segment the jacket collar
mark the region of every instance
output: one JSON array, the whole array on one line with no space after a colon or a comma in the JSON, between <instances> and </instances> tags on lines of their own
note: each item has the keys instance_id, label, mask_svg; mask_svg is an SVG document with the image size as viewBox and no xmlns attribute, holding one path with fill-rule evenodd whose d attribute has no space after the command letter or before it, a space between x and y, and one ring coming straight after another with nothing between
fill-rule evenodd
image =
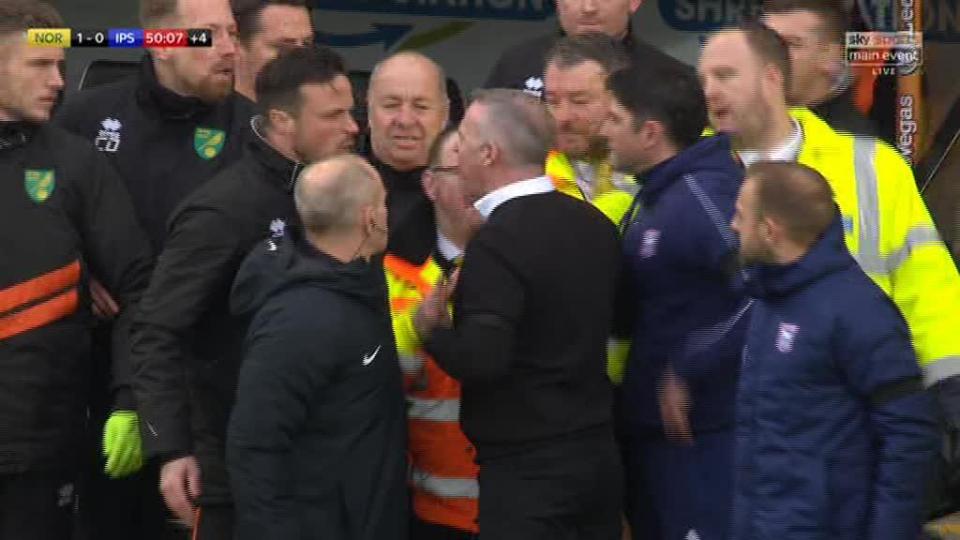
<instances>
[{"instance_id":1,"label":"jacket collar","mask_svg":"<svg viewBox=\"0 0 960 540\"><path fill-rule=\"evenodd\" d=\"M281 182L286 191L292 191L295 181L304 167L302 163L290 159L279 152L268 143L261 132L262 117L254 116L250 121L250 127L254 134L249 143L253 156L269 171L275 174L270 180Z\"/></svg>"},{"instance_id":2,"label":"jacket collar","mask_svg":"<svg viewBox=\"0 0 960 540\"><path fill-rule=\"evenodd\" d=\"M747 268L747 289L751 296L762 298L773 298L787 296L830 274L838 272L857 264L847 250L844 240L844 232L839 215L808 252L795 262L785 265L763 264Z\"/></svg>"},{"instance_id":3,"label":"jacket collar","mask_svg":"<svg viewBox=\"0 0 960 540\"><path fill-rule=\"evenodd\" d=\"M645 205L651 205L671 185L685 175L699 173L712 170L728 173L736 170L738 166L732 155L731 144L728 136L721 134L713 137L705 137L668 160L658 164L644 174L640 175L643 179L643 189L639 192Z\"/></svg>"},{"instance_id":4,"label":"jacket collar","mask_svg":"<svg viewBox=\"0 0 960 540\"><path fill-rule=\"evenodd\" d=\"M139 82L136 93L138 102L159 112L163 117L173 120L186 120L210 111L214 106L194 97L186 97L178 94L160 84L157 78L153 62L150 55L145 55L141 63L139 78Z\"/></svg>"},{"instance_id":5,"label":"jacket collar","mask_svg":"<svg viewBox=\"0 0 960 540\"><path fill-rule=\"evenodd\" d=\"M797 162L802 163L816 163L826 158L842 155L849 146L849 142L845 140L845 136L832 129L827 123L808 108L798 107L790 109L789 113L800 125L804 135L804 141Z\"/></svg>"},{"instance_id":6,"label":"jacket collar","mask_svg":"<svg viewBox=\"0 0 960 540\"><path fill-rule=\"evenodd\" d=\"M634 36L632 17L628 22L626 33L621 42L629 51L634 45L637 38ZM557 32L558 37L565 37L566 34L562 27L558 25Z\"/></svg>"},{"instance_id":7,"label":"jacket collar","mask_svg":"<svg viewBox=\"0 0 960 540\"><path fill-rule=\"evenodd\" d=\"M36 132L40 128L40 124L22 121L14 121L10 122L0 122L0 151L12 149L24 146L31 140Z\"/></svg>"}]
</instances>

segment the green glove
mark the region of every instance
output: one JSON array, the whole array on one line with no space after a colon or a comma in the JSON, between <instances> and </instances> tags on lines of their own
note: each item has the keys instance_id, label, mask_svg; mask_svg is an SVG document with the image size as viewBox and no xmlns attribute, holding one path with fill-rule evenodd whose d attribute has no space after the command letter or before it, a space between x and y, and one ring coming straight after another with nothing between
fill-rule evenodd
<instances>
[{"instance_id":1,"label":"green glove","mask_svg":"<svg viewBox=\"0 0 960 540\"><path fill-rule=\"evenodd\" d=\"M103 454L107 459L105 470L106 474L112 478L121 478L137 472L143 465L142 443L139 428L139 419L136 411L126 410L118 410L113 412L104 427L103 440Z\"/></svg>"}]
</instances>

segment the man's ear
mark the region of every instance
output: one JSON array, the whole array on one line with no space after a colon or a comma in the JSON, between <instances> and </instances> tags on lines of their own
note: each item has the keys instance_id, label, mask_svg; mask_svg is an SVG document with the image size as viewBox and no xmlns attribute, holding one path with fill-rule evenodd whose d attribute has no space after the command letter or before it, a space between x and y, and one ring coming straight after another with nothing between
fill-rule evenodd
<instances>
[{"instance_id":1,"label":"man's ear","mask_svg":"<svg viewBox=\"0 0 960 540\"><path fill-rule=\"evenodd\" d=\"M269 124L275 132L287 135L292 134L295 130L295 119L289 112L279 109L272 108L267 111L267 116Z\"/></svg>"},{"instance_id":2,"label":"man's ear","mask_svg":"<svg viewBox=\"0 0 960 540\"><path fill-rule=\"evenodd\" d=\"M148 53L152 56L153 61L167 61L171 58L172 54L172 48L150 48Z\"/></svg>"},{"instance_id":3,"label":"man's ear","mask_svg":"<svg viewBox=\"0 0 960 540\"><path fill-rule=\"evenodd\" d=\"M766 243L773 245L779 242L782 237L782 228L778 222L770 217L765 215L760 217L759 222L759 233Z\"/></svg>"},{"instance_id":4,"label":"man's ear","mask_svg":"<svg viewBox=\"0 0 960 540\"><path fill-rule=\"evenodd\" d=\"M790 88L785 85L784 79L784 75L780 69L773 63L767 63L764 67L762 73L762 78L763 84L772 90L778 90L783 94L785 99L789 102L790 98Z\"/></svg>"},{"instance_id":5,"label":"man's ear","mask_svg":"<svg viewBox=\"0 0 960 540\"><path fill-rule=\"evenodd\" d=\"M818 67L822 72L827 73L834 78L838 76L843 67L843 59L844 49L843 45L836 43L826 43L820 47L819 54L817 59Z\"/></svg>"},{"instance_id":6,"label":"man's ear","mask_svg":"<svg viewBox=\"0 0 960 540\"><path fill-rule=\"evenodd\" d=\"M632 15L636 13L636 12L642 4L644 0L629 0L629 4L630 14Z\"/></svg>"},{"instance_id":7,"label":"man's ear","mask_svg":"<svg viewBox=\"0 0 960 540\"><path fill-rule=\"evenodd\" d=\"M488 167L500 159L501 150L497 145L491 142L485 142L481 148L481 156L483 160L483 164Z\"/></svg>"},{"instance_id":8,"label":"man's ear","mask_svg":"<svg viewBox=\"0 0 960 540\"><path fill-rule=\"evenodd\" d=\"M424 192L431 201L435 202L437 198L437 192L436 194L437 184L436 179L431 171L428 169L421 174L421 184Z\"/></svg>"}]
</instances>

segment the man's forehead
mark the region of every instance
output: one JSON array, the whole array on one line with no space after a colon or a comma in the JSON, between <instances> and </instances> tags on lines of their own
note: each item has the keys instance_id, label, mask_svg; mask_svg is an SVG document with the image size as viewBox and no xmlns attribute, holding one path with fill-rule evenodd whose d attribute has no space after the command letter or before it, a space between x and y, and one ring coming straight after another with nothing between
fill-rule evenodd
<instances>
[{"instance_id":1,"label":"man's forehead","mask_svg":"<svg viewBox=\"0 0 960 540\"><path fill-rule=\"evenodd\" d=\"M742 32L736 31L723 31L711 36L704 45L701 54L700 63L721 64L730 64L741 62L744 58L744 52L749 51L746 40Z\"/></svg>"},{"instance_id":2,"label":"man's forehead","mask_svg":"<svg viewBox=\"0 0 960 540\"><path fill-rule=\"evenodd\" d=\"M554 63L549 64L545 71L544 80L547 91L555 89L562 85L564 88L583 89L593 88L605 85L607 74L603 67L595 61L590 60L571 66L564 66Z\"/></svg>"},{"instance_id":3,"label":"man's forehead","mask_svg":"<svg viewBox=\"0 0 960 540\"><path fill-rule=\"evenodd\" d=\"M270 5L265 8L260 16L260 27L264 34L279 34L284 37L302 37L306 32L312 37L312 30L309 12L303 7L284 5Z\"/></svg>"},{"instance_id":4,"label":"man's forehead","mask_svg":"<svg viewBox=\"0 0 960 540\"><path fill-rule=\"evenodd\" d=\"M399 55L386 61L376 69L370 88L371 93L384 94L399 91L407 92L416 91L430 94L434 97L438 97L441 82L439 69L428 60L414 55Z\"/></svg>"},{"instance_id":5,"label":"man's forehead","mask_svg":"<svg viewBox=\"0 0 960 540\"><path fill-rule=\"evenodd\" d=\"M0 38L0 59L15 58L20 58L27 61L42 61L63 62L65 58L64 49L53 47L36 47L28 45L25 33L14 32L6 35Z\"/></svg>"},{"instance_id":6,"label":"man's forehead","mask_svg":"<svg viewBox=\"0 0 960 540\"><path fill-rule=\"evenodd\" d=\"M198 27L229 26L236 25L229 5L226 0L179 0L177 8L177 15L183 24Z\"/></svg>"}]
</instances>

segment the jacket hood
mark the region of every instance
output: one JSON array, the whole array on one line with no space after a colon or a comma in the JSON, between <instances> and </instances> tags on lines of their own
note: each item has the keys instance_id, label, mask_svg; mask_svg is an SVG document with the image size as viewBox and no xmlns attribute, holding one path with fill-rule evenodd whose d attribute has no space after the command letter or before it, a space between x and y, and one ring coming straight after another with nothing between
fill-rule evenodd
<instances>
[{"instance_id":1,"label":"jacket hood","mask_svg":"<svg viewBox=\"0 0 960 540\"><path fill-rule=\"evenodd\" d=\"M639 193L645 205L651 205L663 191L676 181L688 174L703 178L716 174L726 177L743 175L738 163L733 157L730 139L725 134L711 137L703 137L696 143L641 175L643 179L643 188Z\"/></svg>"},{"instance_id":2,"label":"jacket hood","mask_svg":"<svg viewBox=\"0 0 960 540\"><path fill-rule=\"evenodd\" d=\"M286 289L301 287L305 288L318 287L350 297L385 311L387 307L386 285L383 270L382 256L372 257L369 262L360 259L347 263L343 263L320 251L307 242L297 230L288 230L257 245L243 263L234 282L230 297L231 311L236 316L251 316L273 296Z\"/></svg>"},{"instance_id":3,"label":"jacket hood","mask_svg":"<svg viewBox=\"0 0 960 540\"><path fill-rule=\"evenodd\" d=\"M844 233L841 220L838 216L811 249L796 262L785 265L775 265L763 264L747 268L747 290L751 297L770 298L786 296L825 276L845 269L856 263L848 251L844 242Z\"/></svg>"}]
</instances>

